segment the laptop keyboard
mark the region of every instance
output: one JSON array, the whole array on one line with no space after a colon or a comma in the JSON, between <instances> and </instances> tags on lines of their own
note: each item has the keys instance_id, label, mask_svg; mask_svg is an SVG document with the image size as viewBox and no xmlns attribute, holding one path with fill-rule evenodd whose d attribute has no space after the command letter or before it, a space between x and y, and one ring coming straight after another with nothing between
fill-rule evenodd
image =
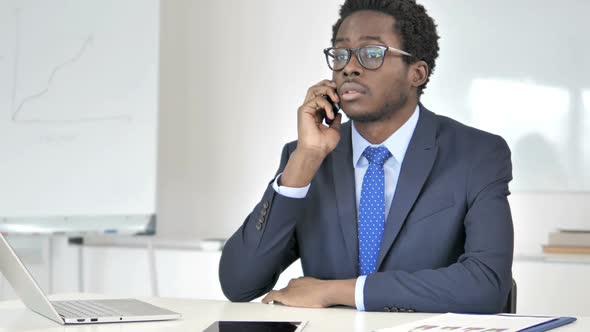
<instances>
[{"instance_id":1,"label":"laptop keyboard","mask_svg":"<svg viewBox=\"0 0 590 332\"><path fill-rule=\"evenodd\" d=\"M110 307L104 305L95 301L87 300L83 301L51 301L52 304L60 315L66 318L74 318L81 317L79 318L113 317L130 316L129 313Z\"/></svg>"}]
</instances>

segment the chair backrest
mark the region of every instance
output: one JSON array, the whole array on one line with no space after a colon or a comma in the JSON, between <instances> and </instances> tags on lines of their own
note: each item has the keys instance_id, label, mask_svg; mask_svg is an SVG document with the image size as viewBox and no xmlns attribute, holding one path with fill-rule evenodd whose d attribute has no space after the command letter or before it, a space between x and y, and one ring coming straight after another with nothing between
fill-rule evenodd
<instances>
[{"instance_id":1,"label":"chair backrest","mask_svg":"<svg viewBox=\"0 0 590 332\"><path fill-rule=\"evenodd\" d=\"M512 314L516 313L517 299L517 287L516 283L514 279L512 279L512 286L510 292L509 291L507 302L502 312L505 313L512 313Z\"/></svg>"}]
</instances>

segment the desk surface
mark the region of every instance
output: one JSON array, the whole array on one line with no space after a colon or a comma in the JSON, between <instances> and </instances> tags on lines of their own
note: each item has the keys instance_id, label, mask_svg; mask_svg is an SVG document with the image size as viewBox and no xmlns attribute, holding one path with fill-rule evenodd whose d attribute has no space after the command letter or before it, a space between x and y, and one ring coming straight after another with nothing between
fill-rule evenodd
<instances>
[{"instance_id":1,"label":"desk surface","mask_svg":"<svg viewBox=\"0 0 590 332\"><path fill-rule=\"evenodd\" d=\"M65 327L30 311L24 307L20 301L8 301L0 302L0 331L70 332L80 331L89 332L114 331L193 331L198 332L203 330L216 320L304 320L309 322L304 332L351 331L361 331L365 332L431 317L433 314L417 313L387 313L361 312L348 308L311 309L293 308L280 305L267 305L259 303L233 303L221 301L213 301L189 299L147 298L141 300L179 312L184 316L181 320L156 322L83 325ZM557 332L590 331L590 317L580 317L577 322L557 329ZM52 296L51 300L74 299L91 299L104 298L104 296L90 295L70 295Z\"/></svg>"}]
</instances>

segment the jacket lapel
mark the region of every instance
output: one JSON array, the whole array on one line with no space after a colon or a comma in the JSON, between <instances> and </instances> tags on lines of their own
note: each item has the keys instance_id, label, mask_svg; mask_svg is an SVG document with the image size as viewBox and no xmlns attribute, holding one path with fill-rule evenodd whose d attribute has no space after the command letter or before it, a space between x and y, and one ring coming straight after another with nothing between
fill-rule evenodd
<instances>
[{"instance_id":1,"label":"jacket lapel","mask_svg":"<svg viewBox=\"0 0 590 332\"><path fill-rule=\"evenodd\" d=\"M430 173L437 155L438 148L435 143L438 126L435 115L420 104L420 116L403 161L396 189L388 217L385 224L385 228L379 253L376 267L378 271L385 257L398 235L403 225L408 214L419 195Z\"/></svg>"},{"instance_id":2,"label":"jacket lapel","mask_svg":"<svg viewBox=\"0 0 590 332\"><path fill-rule=\"evenodd\" d=\"M339 143L331 155L333 180L337 204L338 216L342 232L352 264L354 275L358 274L358 239L356 202L355 193L355 178L352 160L351 123L348 122L342 125L341 132L341 138Z\"/></svg>"}]
</instances>

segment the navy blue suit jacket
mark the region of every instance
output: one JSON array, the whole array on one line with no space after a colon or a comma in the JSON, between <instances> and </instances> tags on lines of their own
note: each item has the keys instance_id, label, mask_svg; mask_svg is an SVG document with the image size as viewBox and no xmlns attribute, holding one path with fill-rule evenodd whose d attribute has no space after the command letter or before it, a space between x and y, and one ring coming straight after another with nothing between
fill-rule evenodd
<instances>
[{"instance_id":1,"label":"navy blue suit jacket","mask_svg":"<svg viewBox=\"0 0 590 332\"><path fill-rule=\"evenodd\" d=\"M468 312L493 313L501 311L511 287L511 271L513 252L513 225L507 197L509 193L508 184L512 178L510 151L503 138L464 125L456 121L430 112L421 105L420 116L402 165L397 187L386 223L377 263L377 272L368 276L364 290L365 309L370 311L409 310L428 312ZM219 274L223 292L231 301L249 301L271 290L282 271L300 257L304 275L322 279L348 279L359 277L356 197L352 159L351 126L349 122L341 125L341 140L333 152L326 157L313 179L307 196L302 199L287 198L276 193L270 182L261 200L224 247L220 263ZM278 173L282 172L297 143L293 141L284 147Z\"/></svg>"}]
</instances>

